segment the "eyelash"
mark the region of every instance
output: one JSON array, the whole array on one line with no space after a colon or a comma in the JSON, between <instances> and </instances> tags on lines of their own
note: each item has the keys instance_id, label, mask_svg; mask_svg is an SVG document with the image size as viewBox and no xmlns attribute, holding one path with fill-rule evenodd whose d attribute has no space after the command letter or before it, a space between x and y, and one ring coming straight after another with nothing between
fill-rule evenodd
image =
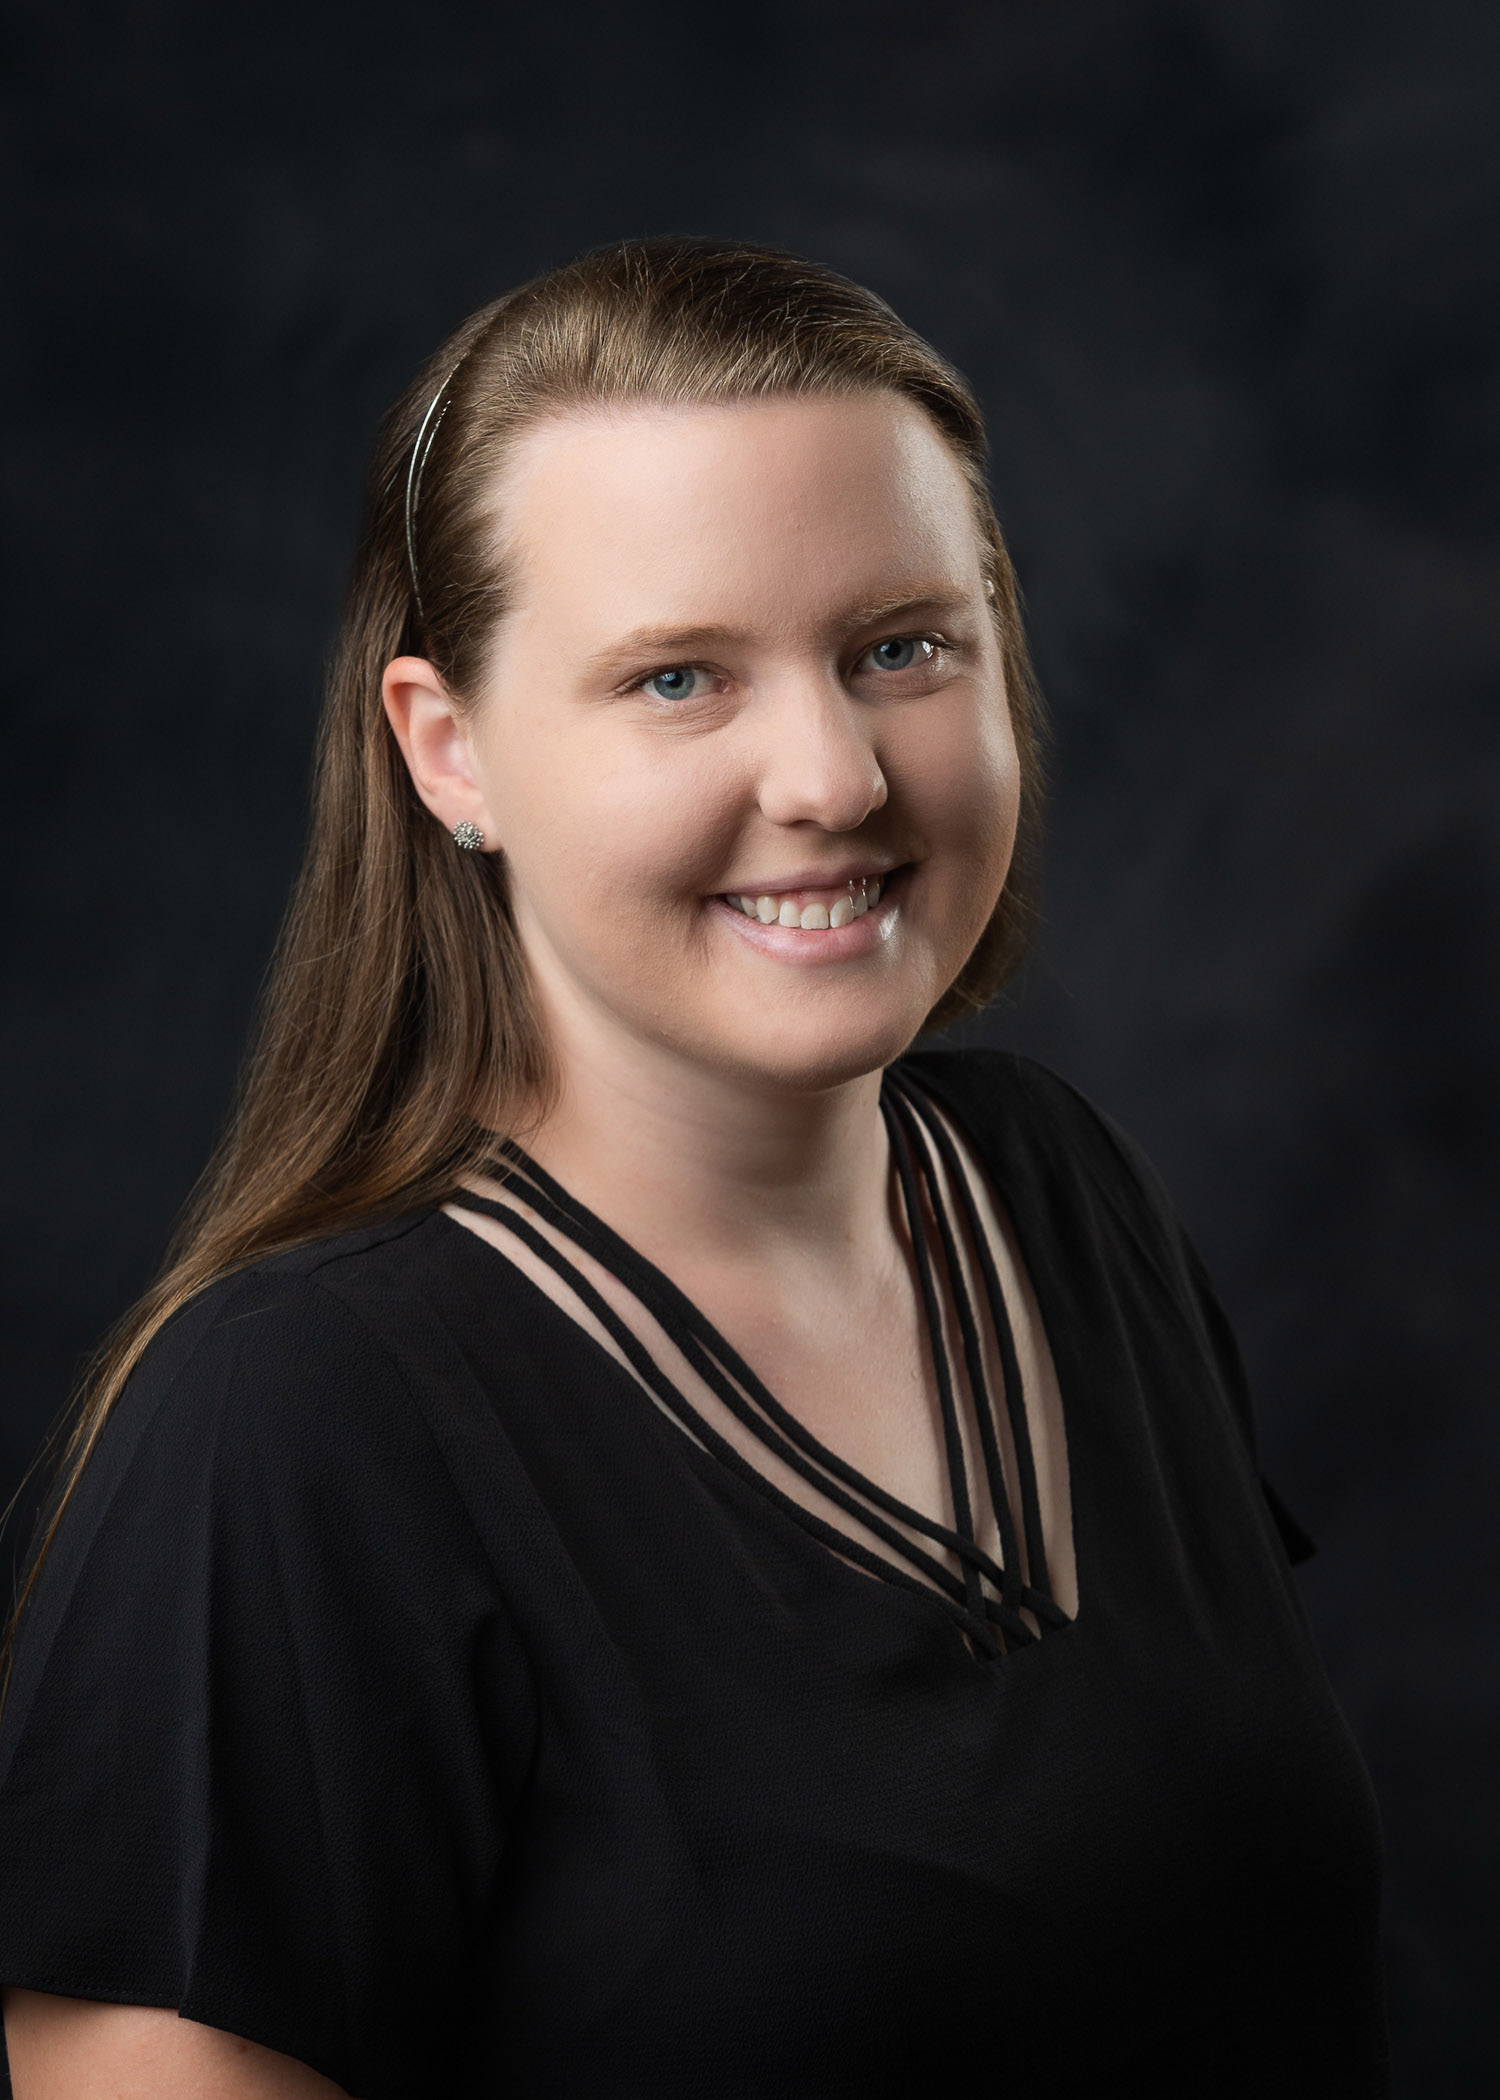
<instances>
[{"instance_id":1,"label":"eyelash","mask_svg":"<svg viewBox=\"0 0 1500 2100\"><path fill-rule=\"evenodd\" d=\"M905 666L903 670L932 669L954 653L952 644L941 635L929 634L896 634L882 637L862 650L856 664L887 642L911 642L931 647L934 655L923 665ZM723 674L706 664L680 661L656 666L634 679L623 691L643 693L653 679L677 671L703 672L714 678L722 678ZM647 693L646 697L665 707L684 704L674 702L665 696ZM881 673L886 678L899 678L904 674L902 670ZM699 697L691 694L688 699Z\"/></svg>"}]
</instances>

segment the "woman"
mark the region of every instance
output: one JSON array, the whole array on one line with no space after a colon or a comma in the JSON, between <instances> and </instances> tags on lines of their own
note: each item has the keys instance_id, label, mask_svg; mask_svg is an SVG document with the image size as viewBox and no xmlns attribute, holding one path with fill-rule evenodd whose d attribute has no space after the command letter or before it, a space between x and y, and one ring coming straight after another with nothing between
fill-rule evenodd
<instances>
[{"instance_id":1,"label":"woman","mask_svg":"<svg viewBox=\"0 0 1500 2100\"><path fill-rule=\"evenodd\" d=\"M1235 1346L1154 1178L1124 1138L1057 1079L1014 1056L907 1054L913 1039L990 997L1024 944L1038 811L1034 704L1011 573L986 491L980 414L960 378L870 294L796 257L718 244L652 241L610 249L527 285L465 322L390 416L381 440L325 731L314 836L238 1119L167 1274L100 1371L23 1605L0 1747L0 1974L18 2100L67 2095L885 2095L960 2075L974 2091L1370 2095L1386 2090L1375 1951L1379 1840L1366 1781L1311 1646L1279 1525L1260 1486Z\"/></svg>"}]
</instances>

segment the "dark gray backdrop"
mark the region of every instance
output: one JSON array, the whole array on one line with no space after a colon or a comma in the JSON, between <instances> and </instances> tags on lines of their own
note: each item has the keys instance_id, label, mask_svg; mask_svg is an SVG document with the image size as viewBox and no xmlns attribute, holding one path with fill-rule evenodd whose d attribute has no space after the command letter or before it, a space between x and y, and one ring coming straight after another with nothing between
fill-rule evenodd
<instances>
[{"instance_id":1,"label":"dark gray backdrop","mask_svg":"<svg viewBox=\"0 0 1500 2100\"><path fill-rule=\"evenodd\" d=\"M1304 1584L1332 1672L1375 1774L1388 1820L1391 2003L1407 2100L1500 2092L1500 1784L1494 1611L1500 1575L1494 1386L1500 584L1499 9L1455 0L991 0L991 4L499 5L147 0L107 8L31 0L3 16L7 235L3 315L5 819L5 1492L18 1481L86 1346L143 1285L223 1110L257 981L299 849L309 745L372 420L431 346L470 306L586 244L644 230L722 231L794 244L870 282L973 376L993 421L996 480L1058 729L1048 928L1023 994L985 1026L1063 1068L1153 1150L1220 1280L1254 1370L1270 1466L1323 1547Z\"/></svg>"}]
</instances>

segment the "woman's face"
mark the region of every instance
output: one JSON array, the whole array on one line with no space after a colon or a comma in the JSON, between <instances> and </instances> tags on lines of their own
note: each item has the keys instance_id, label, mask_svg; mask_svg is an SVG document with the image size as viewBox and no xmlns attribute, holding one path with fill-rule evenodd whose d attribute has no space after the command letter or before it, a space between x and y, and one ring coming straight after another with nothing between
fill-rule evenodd
<instances>
[{"instance_id":1,"label":"woman's face","mask_svg":"<svg viewBox=\"0 0 1500 2100\"><path fill-rule=\"evenodd\" d=\"M953 455L924 414L885 394L676 409L645 407L556 418L525 436L506 474L498 515L517 581L464 729L475 797L461 808L506 855L515 921L560 1056L663 1058L750 1084L817 1090L881 1067L904 1049L965 962L998 899L1013 847L1019 786L998 639L989 608L969 494Z\"/></svg>"}]
</instances>

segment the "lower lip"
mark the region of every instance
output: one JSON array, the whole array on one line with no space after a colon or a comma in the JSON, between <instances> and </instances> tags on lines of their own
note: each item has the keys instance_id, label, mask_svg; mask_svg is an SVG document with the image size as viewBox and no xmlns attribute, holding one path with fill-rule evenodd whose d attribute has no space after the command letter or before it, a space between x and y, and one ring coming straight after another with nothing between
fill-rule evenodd
<instances>
[{"instance_id":1,"label":"lower lip","mask_svg":"<svg viewBox=\"0 0 1500 2100\"><path fill-rule=\"evenodd\" d=\"M808 931L752 919L717 895L708 900L709 909L728 922L735 932L757 951L778 961L812 967L856 959L874 952L894 932L908 871L904 867L883 879L881 901L843 927Z\"/></svg>"}]
</instances>

